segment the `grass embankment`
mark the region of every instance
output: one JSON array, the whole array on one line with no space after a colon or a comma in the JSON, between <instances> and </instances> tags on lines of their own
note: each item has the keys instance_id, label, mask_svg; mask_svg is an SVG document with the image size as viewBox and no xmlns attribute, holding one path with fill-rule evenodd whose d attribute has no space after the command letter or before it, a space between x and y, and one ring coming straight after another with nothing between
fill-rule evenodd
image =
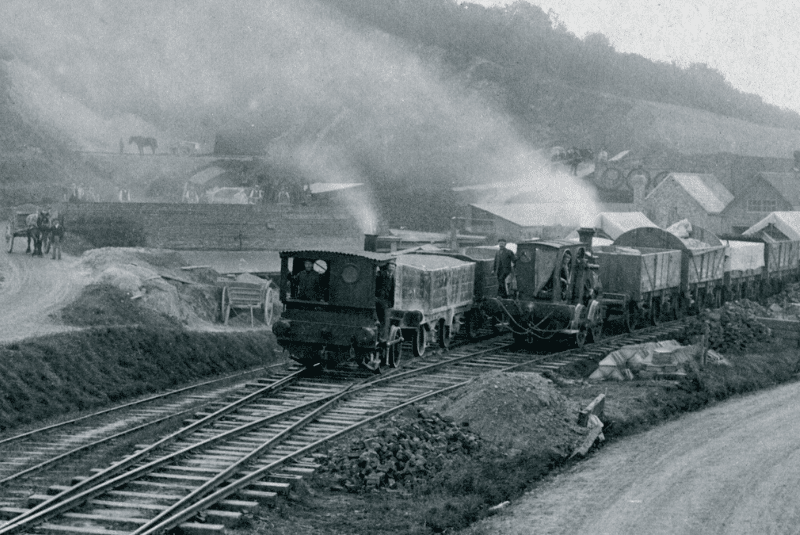
<instances>
[{"instance_id":1,"label":"grass embankment","mask_svg":"<svg viewBox=\"0 0 800 535\"><path fill-rule=\"evenodd\" d=\"M59 316L67 324L89 328L0 346L0 430L19 425L46 420L74 411L91 409L211 377L268 363L274 360L274 340L267 331L248 331L233 333L209 333L187 332L166 316L140 306L125 293L113 287L89 287L78 300L62 311Z\"/></svg>"}]
</instances>

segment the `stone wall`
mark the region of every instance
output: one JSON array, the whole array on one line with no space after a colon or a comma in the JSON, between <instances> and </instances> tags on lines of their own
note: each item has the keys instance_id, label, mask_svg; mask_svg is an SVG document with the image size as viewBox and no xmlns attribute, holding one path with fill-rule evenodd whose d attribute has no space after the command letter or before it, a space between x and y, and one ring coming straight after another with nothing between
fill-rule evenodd
<instances>
[{"instance_id":1,"label":"stone wall","mask_svg":"<svg viewBox=\"0 0 800 535\"><path fill-rule=\"evenodd\" d=\"M355 218L345 210L334 206L244 205L147 203L65 203L57 207L64 218L66 231L84 236L96 246L140 246L181 250L276 250L300 248L363 247L363 233Z\"/></svg>"}]
</instances>

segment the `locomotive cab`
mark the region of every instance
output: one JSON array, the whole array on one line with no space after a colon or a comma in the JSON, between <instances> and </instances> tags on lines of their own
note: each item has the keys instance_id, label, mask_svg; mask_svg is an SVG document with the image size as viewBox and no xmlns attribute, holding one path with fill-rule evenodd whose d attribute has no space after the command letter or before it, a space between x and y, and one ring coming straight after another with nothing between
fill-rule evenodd
<instances>
[{"instance_id":1,"label":"locomotive cab","mask_svg":"<svg viewBox=\"0 0 800 535\"><path fill-rule=\"evenodd\" d=\"M379 370L381 363L394 367L399 364L402 339L399 329L391 326L387 309L392 305L379 298L379 284L394 284L381 278L389 276L387 266L394 263L394 256L360 251L348 253L319 250L281 252L281 270L280 299L285 307L281 317L272 327L278 343L295 360L308 367L324 364L330 368L344 361L354 361L374 371Z\"/></svg>"},{"instance_id":2,"label":"locomotive cab","mask_svg":"<svg viewBox=\"0 0 800 535\"><path fill-rule=\"evenodd\" d=\"M590 245L562 240L533 240L519 243L515 260L516 293L509 299L495 298L486 301L487 313L508 323L516 341L529 345L557 338L571 337L581 347L587 338L597 340L602 332L602 307L597 298L601 290L597 273L598 266L593 262Z\"/></svg>"}]
</instances>

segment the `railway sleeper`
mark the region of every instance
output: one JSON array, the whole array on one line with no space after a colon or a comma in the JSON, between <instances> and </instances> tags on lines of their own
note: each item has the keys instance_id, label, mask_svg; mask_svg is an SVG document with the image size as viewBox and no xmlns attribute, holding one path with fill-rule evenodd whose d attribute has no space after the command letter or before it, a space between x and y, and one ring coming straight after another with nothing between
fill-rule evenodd
<instances>
[{"instance_id":1,"label":"railway sleeper","mask_svg":"<svg viewBox=\"0 0 800 535\"><path fill-rule=\"evenodd\" d=\"M120 510L128 509L159 512L168 509L168 505L142 503L138 502L119 502L93 499L86 502L90 505L96 507ZM213 509L209 509L203 512L207 520L211 523L220 523L228 526L232 526L242 517L242 513L237 511L229 511Z\"/></svg>"},{"instance_id":2,"label":"railway sleeper","mask_svg":"<svg viewBox=\"0 0 800 535\"><path fill-rule=\"evenodd\" d=\"M66 533L74 533L88 535L129 535L129 531L108 530L102 527L84 526L70 526L45 523L37 528L37 533L53 535L58 535ZM212 524L193 522L188 522L180 525L181 532L186 535L203 535L211 533L219 533L224 531L225 526L220 524Z\"/></svg>"}]
</instances>

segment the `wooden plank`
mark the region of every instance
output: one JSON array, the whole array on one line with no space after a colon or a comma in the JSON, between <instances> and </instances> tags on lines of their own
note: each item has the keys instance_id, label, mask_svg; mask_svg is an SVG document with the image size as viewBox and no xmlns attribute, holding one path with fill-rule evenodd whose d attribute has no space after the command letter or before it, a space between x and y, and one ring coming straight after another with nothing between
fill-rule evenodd
<instances>
[{"instance_id":1,"label":"wooden plank","mask_svg":"<svg viewBox=\"0 0 800 535\"><path fill-rule=\"evenodd\" d=\"M579 413L578 420L578 425L586 427L590 415L594 415L600 417L604 410L605 398L605 394L600 394L585 408Z\"/></svg>"}]
</instances>

